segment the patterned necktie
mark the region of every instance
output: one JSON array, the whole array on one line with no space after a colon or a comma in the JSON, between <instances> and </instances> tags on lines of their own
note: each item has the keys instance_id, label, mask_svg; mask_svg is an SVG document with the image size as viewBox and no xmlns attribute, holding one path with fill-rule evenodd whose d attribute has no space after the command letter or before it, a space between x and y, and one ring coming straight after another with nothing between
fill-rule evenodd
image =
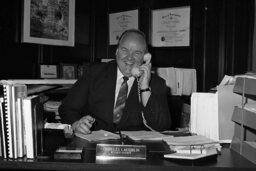
<instances>
[{"instance_id":1,"label":"patterned necktie","mask_svg":"<svg viewBox=\"0 0 256 171\"><path fill-rule=\"evenodd\" d=\"M119 91L116 102L113 115L113 122L117 124L121 119L123 112L123 110L125 106L127 95L128 89L128 85L127 83L128 77L123 77L123 82Z\"/></svg>"}]
</instances>

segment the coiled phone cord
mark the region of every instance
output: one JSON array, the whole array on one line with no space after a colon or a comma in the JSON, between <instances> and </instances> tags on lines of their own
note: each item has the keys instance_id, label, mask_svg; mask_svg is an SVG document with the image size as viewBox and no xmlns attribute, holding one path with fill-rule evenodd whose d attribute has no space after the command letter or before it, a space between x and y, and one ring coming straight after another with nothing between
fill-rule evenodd
<instances>
[{"instance_id":1,"label":"coiled phone cord","mask_svg":"<svg viewBox=\"0 0 256 171\"><path fill-rule=\"evenodd\" d=\"M153 128L148 125L143 112L141 109L141 111L143 124L150 130L154 132L159 132L153 129ZM137 77L135 77L137 81L138 88L138 92L139 102L141 103L142 102L141 97L140 89L139 78Z\"/></svg>"}]
</instances>

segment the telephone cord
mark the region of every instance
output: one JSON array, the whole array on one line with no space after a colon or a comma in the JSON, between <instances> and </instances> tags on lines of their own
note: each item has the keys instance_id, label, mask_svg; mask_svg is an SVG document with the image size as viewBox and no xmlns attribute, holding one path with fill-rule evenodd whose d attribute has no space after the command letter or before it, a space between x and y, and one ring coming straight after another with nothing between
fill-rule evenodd
<instances>
[{"instance_id":1,"label":"telephone cord","mask_svg":"<svg viewBox=\"0 0 256 171\"><path fill-rule=\"evenodd\" d=\"M141 111L143 124L150 130L154 132L159 132L153 129L153 128L148 125L144 115L143 111ZM138 88L138 92L139 102L142 103L142 100L140 92L139 78L137 77L136 77Z\"/></svg>"}]
</instances>

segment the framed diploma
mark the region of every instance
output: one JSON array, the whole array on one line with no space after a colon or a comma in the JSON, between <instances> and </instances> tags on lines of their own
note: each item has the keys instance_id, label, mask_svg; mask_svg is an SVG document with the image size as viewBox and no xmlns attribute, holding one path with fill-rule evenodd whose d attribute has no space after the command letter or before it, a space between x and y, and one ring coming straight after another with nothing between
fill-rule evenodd
<instances>
[{"instance_id":1,"label":"framed diploma","mask_svg":"<svg viewBox=\"0 0 256 171\"><path fill-rule=\"evenodd\" d=\"M120 36L125 30L130 29L138 29L138 9L134 10L126 11L122 12L114 13L109 14L109 44L112 45L116 45Z\"/></svg>"},{"instance_id":2,"label":"framed diploma","mask_svg":"<svg viewBox=\"0 0 256 171\"><path fill-rule=\"evenodd\" d=\"M178 7L166 9L162 9L152 10L152 20L151 25L152 23L151 41L151 45L154 47L171 47L186 46L190 46L190 6L185 6L183 7Z\"/></svg>"}]
</instances>

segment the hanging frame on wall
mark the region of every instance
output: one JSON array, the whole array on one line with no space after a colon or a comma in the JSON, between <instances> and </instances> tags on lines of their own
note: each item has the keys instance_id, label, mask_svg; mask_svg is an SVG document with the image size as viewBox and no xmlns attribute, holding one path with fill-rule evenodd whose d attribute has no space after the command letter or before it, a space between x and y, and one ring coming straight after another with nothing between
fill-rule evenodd
<instances>
[{"instance_id":1,"label":"hanging frame on wall","mask_svg":"<svg viewBox=\"0 0 256 171\"><path fill-rule=\"evenodd\" d=\"M158 9L152 10L151 17L152 21L151 22L151 45L154 47L173 47L186 46L190 46L190 6L182 6L184 7L179 7L164 9Z\"/></svg>"},{"instance_id":2,"label":"hanging frame on wall","mask_svg":"<svg viewBox=\"0 0 256 171\"><path fill-rule=\"evenodd\" d=\"M75 0L50 0L52 1L44 0L24 0L23 18L22 37L22 42L30 43L45 44L49 45L70 46L74 46L75 14Z\"/></svg>"},{"instance_id":3,"label":"hanging frame on wall","mask_svg":"<svg viewBox=\"0 0 256 171\"><path fill-rule=\"evenodd\" d=\"M133 10L125 11L122 12L112 13L109 14L109 45L116 45L118 41L119 38L124 31L128 29L139 29L139 20L138 16L139 10L137 9Z\"/></svg>"}]
</instances>

